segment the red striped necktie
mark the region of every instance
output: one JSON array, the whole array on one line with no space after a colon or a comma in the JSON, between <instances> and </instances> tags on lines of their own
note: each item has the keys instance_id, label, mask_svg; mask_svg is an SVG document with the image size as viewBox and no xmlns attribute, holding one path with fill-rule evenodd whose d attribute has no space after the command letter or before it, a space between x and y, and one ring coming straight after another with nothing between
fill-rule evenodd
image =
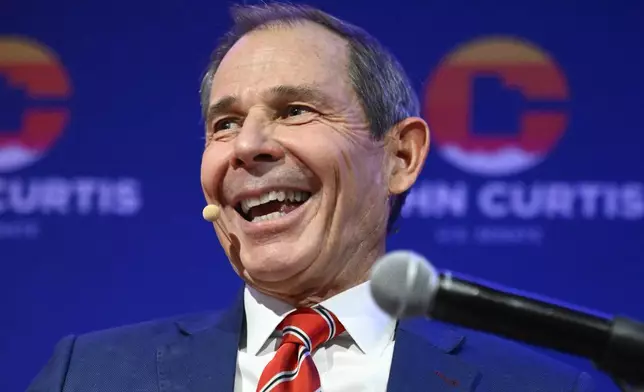
<instances>
[{"instance_id":1,"label":"red striped necktie","mask_svg":"<svg viewBox=\"0 0 644 392\"><path fill-rule=\"evenodd\" d=\"M336 317L329 311L320 306L316 306L312 308L302 308L288 315L276 328L282 332L282 340L273 359L267 365L261 375L256 392L312 392L321 391L320 377L311 355L319 346L345 331L345 329Z\"/></svg>"}]
</instances>

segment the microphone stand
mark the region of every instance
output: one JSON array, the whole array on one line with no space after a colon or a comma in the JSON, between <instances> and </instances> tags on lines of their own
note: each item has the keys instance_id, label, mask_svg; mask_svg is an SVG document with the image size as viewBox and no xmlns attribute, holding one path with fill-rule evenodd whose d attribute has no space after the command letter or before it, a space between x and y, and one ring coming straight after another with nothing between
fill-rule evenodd
<instances>
[{"instance_id":1,"label":"microphone stand","mask_svg":"<svg viewBox=\"0 0 644 392\"><path fill-rule=\"evenodd\" d=\"M609 375L618 387L624 392L644 392L644 324L624 317L615 317L612 321L610 336L601 359L594 362L595 366Z\"/></svg>"}]
</instances>

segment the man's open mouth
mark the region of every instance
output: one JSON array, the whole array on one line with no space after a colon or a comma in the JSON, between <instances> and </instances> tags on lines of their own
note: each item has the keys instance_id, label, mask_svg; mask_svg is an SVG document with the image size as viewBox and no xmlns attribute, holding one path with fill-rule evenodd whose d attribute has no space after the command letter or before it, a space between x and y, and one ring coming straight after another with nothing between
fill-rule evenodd
<instances>
[{"instance_id":1,"label":"man's open mouth","mask_svg":"<svg viewBox=\"0 0 644 392\"><path fill-rule=\"evenodd\" d=\"M286 190L282 191L279 190L267 192L258 197L244 199L236 205L235 209L246 221L253 222L257 222L266 221L279 218L295 210L308 200L311 196L311 192L303 191Z\"/></svg>"}]
</instances>

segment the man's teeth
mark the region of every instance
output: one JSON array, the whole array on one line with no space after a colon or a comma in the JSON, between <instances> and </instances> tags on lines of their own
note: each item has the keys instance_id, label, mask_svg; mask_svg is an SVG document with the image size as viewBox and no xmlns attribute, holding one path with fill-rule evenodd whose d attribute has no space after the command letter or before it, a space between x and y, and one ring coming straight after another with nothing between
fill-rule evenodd
<instances>
[{"instance_id":1,"label":"man's teeth","mask_svg":"<svg viewBox=\"0 0 644 392\"><path fill-rule=\"evenodd\" d=\"M270 220L278 218L283 216L287 214L286 213L277 211L279 212L274 212L266 215L258 216L254 218L253 218L252 222L257 222Z\"/></svg>"},{"instance_id":2,"label":"man's teeth","mask_svg":"<svg viewBox=\"0 0 644 392\"><path fill-rule=\"evenodd\" d=\"M243 212L246 213L252 208L259 205L267 203L271 201L279 201L304 202L309 198L310 194L309 192L297 191L273 191L262 194L260 197L254 198L245 199L241 201L241 207Z\"/></svg>"}]
</instances>

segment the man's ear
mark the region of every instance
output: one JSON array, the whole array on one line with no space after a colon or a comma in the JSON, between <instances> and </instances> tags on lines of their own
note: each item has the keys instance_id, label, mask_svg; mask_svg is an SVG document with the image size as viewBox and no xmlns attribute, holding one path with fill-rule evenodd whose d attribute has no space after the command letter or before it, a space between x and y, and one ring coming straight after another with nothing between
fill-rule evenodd
<instances>
[{"instance_id":1,"label":"man's ear","mask_svg":"<svg viewBox=\"0 0 644 392\"><path fill-rule=\"evenodd\" d=\"M416 117L409 117L400 122L390 131L388 136L389 156L390 161L389 192L392 194L400 194L409 189L414 183L418 177L424 165L429 150L430 142L430 133L428 125L422 118Z\"/></svg>"}]
</instances>

